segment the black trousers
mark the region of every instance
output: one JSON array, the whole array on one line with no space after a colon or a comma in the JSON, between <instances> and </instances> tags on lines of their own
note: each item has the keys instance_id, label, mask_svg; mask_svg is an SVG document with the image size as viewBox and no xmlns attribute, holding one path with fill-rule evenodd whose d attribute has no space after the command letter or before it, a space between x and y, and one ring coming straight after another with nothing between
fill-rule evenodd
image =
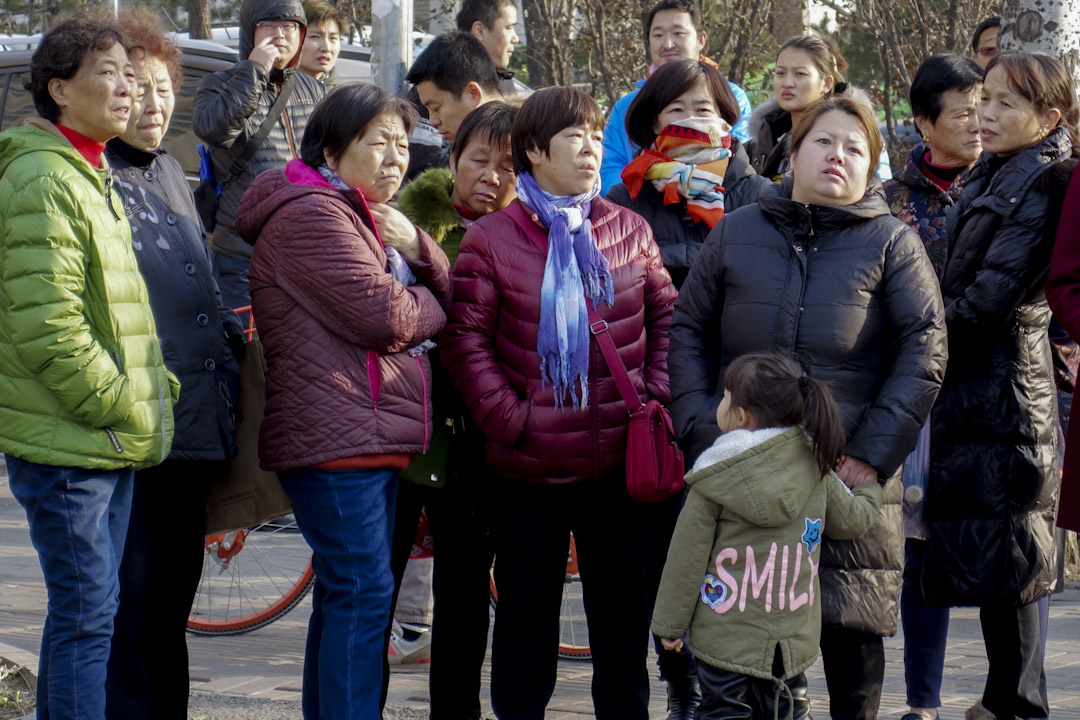
<instances>
[{"instance_id":1,"label":"black trousers","mask_svg":"<svg viewBox=\"0 0 1080 720\"><path fill-rule=\"evenodd\" d=\"M820 646L830 703L831 720L873 720L878 716L885 669L884 645L882 636L832 627L822 627Z\"/></svg>"},{"instance_id":2,"label":"black trousers","mask_svg":"<svg viewBox=\"0 0 1080 720\"><path fill-rule=\"evenodd\" d=\"M809 718L808 684L804 673L785 681L792 698L775 681L752 677L714 667L699 661L697 665L697 672L702 693L702 701L695 714L695 720L771 720L776 717L786 718L791 707L794 720L803 720ZM782 659L778 647L773 664L773 674L778 677L783 675Z\"/></svg>"},{"instance_id":3,"label":"black trousers","mask_svg":"<svg viewBox=\"0 0 1080 720\"><path fill-rule=\"evenodd\" d=\"M481 716L480 699L482 666L486 655L490 615L490 574L494 553L494 541L491 530L491 485L486 469L474 458L471 473L452 476L428 506L428 519L435 545L433 591L435 603L432 631L432 664L429 677L431 720L478 720Z\"/></svg>"},{"instance_id":4,"label":"black trousers","mask_svg":"<svg viewBox=\"0 0 1080 720\"><path fill-rule=\"evenodd\" d=\"M624 473L577 483L553 485L500 477L493 482L493 497L499 511L494 519L496 552L495 578L499 593L493 637L491 691L493 709L500 720L541 720L555 687L560 610L570 533L575 539L593 662L592 697L597 720L647 720L649 691L647 669L648 620L644 543L645 508L626 494Z\"/></svg>"},{"instance_id":5,"label":"black trousers","mask_svg":"<svg viewBox=\"0 0 1080 720\"><path fill-rule=\"evenodd\" d=\"M212 478L222 473L224 463L167 460L160 465L136 472L130 522L120 570L120 592L106 680L106 717L110 720L187 720L189 681L186 625L203 567L206 500Z\"/></svg>"},{"instance_id":6,"label":"black trousers","mask_svg":"<svg viewBox=\"0 0 1080 720\"><path fill-rule=\"evenodd\" d=\"M649 616L652 616L671 540L677 520L683 504L684 496L681 492L662 502L646 504L647 527L646 546L646 575ZM661 680L678 679L694 675L694 657L685 644L680 652L665 650L659 638L653 638Z\"/></svg>"},{"instance_id":7,"label":"black trousers","mask_svg":"<svg viewBox=\"0 0 1080 720\"><path fill-rule=\"evenodd\" d=\"M989 665L983 697L983 705L999 719L1024 718L1049 718L1049 713L1039 616L1038 601L1022 606L984 606L980 608L980 618Z\"/></svg>"}]
</instances>

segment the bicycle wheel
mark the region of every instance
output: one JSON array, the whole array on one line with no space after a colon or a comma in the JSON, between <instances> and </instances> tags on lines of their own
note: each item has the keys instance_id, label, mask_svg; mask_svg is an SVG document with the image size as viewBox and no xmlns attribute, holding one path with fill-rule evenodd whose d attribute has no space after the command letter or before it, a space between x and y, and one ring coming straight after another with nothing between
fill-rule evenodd
<instances>
[{"instance_id":1,"label":"bicycle wheel","mask_svg":"<svg viewBox=\"0 0 1080 720\"><path fill-rule=\"evenodd\" d=\"M558 656L563 659L584 661L591 660L591 651L588 641L588 631L584 609L581 583L576 556L576 545L571 534L560 615L560 640L558 648ZM493 571L490 580L490 588L491 604L493 608L497 606L498 596Z\"/></svg>"},{"instance_id":2,"label":"bicycle wheel","mask_svg":"<svg viewBox=\"0 0 1080 720\"><path fill-rule=\"evenodd\" d=\"M203 572L187 624L188 631L197 635L234 635L249 632L273 622L287 613L299 603L313 587L315 577L311 564L311 552L290 515L255 527L207 536Z\"/></svg>"}]
</instances>

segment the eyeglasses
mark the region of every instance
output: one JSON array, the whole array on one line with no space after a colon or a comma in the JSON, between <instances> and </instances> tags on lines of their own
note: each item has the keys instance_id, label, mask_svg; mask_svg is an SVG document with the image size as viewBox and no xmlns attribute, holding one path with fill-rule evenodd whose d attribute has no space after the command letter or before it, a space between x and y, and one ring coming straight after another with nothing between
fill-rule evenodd
<instances>
[{"instance_id":1,"label":"eyeglasses","mask_svg":"<svg viewBox=\"0 0 1080 720\"><path fill-rule=\"evenodd\" d=\"M300 27L300 23L293 21L267 21L257 23L256 29L260 29L269 30L274 33L282 32L285 35L293 35L299 32Z\"/></svg>"}]
</instances>

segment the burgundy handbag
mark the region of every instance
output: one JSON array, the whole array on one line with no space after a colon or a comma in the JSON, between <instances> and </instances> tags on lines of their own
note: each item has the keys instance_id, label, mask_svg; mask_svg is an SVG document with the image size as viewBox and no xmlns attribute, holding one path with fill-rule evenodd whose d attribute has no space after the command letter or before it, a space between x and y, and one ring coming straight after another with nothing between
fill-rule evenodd
<instances>
[{"instance_id":1,"label":"burgundy handbag","mask_svg":"<svg viewBox=\"0 0 1080 720\"><path fill-rule=\"evenodd\" d=\"M643 403L634 387L627 370L608 331L608 326L591 303L587 302L590 330L596 340L629 413L626 455L626 477L628 494L637 501L658 502L668 499L683 489L685 469L683 454L677 443L670 415L660 402L654 399ZM536 224L525 213L518 200L504 210L543 252L547 253L547 239Z\"/></svg>"}]
</instances>

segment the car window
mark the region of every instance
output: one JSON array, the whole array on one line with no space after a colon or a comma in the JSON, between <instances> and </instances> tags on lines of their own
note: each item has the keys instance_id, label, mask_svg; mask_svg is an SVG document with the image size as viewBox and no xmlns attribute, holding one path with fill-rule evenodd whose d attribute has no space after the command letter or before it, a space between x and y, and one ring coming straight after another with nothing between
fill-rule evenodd
<instances>
[{"instance_id":1,"label":"car window","mask_svg":"<svg viewBox=\"0 0 1080 720\"><path fill-rule=\"evenodd\" d=\"M9 70L0 70L0 107L3 111L0 117L0 131L17 126L24 118L37 116L32 99L31 93L24 87L30 81L29 69L13 69Z\"/></svg>"}]
</instances>

